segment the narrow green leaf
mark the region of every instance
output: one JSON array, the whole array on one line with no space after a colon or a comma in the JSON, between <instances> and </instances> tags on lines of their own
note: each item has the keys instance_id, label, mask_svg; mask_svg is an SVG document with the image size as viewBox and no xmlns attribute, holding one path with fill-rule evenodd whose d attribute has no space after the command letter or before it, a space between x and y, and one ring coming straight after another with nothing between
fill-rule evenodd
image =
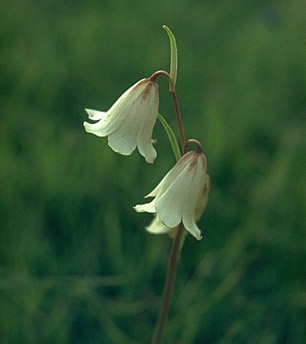
<instances>
[{"instance_id":1,"label":"narrow green leaf","mask_svg":"<svg viewBox=\"0 0 306 344\"><path fill-rule=\"evenodd\" d=\"M166 132L170 142L175 158L177 161L181 158L181 154L179 146L175 136L170 126L161 114L158 113L158 118L163 126Z\"/></svg>"},{"instance_id":2,"label":"narrow green leaf","mask_svg":"<svg viewBox=\"0 0 306 344\"><path fill-rule=\"evenodd\" d=\"M171 30L165 25L163 25L163 28L167 33L169 37L170 41L170 77L169 81L170 91L175 91L175 88L177 76L177 67L178 63L177 50L176 40Z\"/></svg>"}]
</instances>

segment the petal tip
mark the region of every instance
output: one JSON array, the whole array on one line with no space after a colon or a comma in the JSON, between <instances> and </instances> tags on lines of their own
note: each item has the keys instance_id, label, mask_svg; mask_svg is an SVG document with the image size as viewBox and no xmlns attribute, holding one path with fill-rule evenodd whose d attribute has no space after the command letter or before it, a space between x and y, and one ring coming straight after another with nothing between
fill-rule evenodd
<instances>
[{"instance_id":1,"label":"petal tip","mask_svg":"<svg viewBox=\"0 0 306 344\"><path fill-rule=\"evenodd\" d=\"M144 212L143 207L142 209L142 205L137 205L133 206L133 208L135 211L141 213L139 212Z\"/></svg>"},{"instance_id":2,"label":"petal tip","mask_svg":"<svg viewBox=\"0 0 306 344\"><path fill-rule=\"evenodd\" d=\"M84 120L83 125L84 129L87 131L88 130L88 126L90 126L90 123L89 123L85 121Z\"/></svg>"},{"instance_id":3,"label":"petal tip","mask_svg":"<svg viewBox=\"0 0 306 344\"><path fill-rule=\"evenodd\" d=\"M86 113L87 111L88 117L89 119L94 121L98 121L102 119L106 114L106 112L104 112L96 110L85 108Z\"/></svg>"},{"instance_id":4,"label":"petal tip","mask_svg":"<svg viewBox=\"0 0 306 344\"><path fill-rule=\"evenodd\" d=\"M199 236L194 237L199 241L203 239L203 237L200 233Z\"/></svg>"},{"instance_id":5,"label":"petal tip","mask_svg":"<svg viewBox=\"0 0 306 344\"><path fill-rule=\"evenodd\" d=\"M146 163L151 164L153 164L155 159L149 159L145 157L145 159Z\"/></svg>"},{"instance_id":6,"label":"petal tip","mask_svg":"<svg viewBox=\"0 0 306 344\"><path fill-rule=\"evenodd\" d=\"M152 202L144 204L137 205L133 207L135 211L140 213L141 212L155 213L156 212L155 207L153 202L155 201L152 201Z\"/></svg>"}]
</instances>

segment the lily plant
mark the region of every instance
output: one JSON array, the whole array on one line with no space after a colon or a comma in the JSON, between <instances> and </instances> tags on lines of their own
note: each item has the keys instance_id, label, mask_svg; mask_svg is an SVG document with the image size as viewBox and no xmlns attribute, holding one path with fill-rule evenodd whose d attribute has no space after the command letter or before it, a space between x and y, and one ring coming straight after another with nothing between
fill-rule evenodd
<instances>
[{"instance_id":1,"label":"lily plant","mask_svg":"<svg viewBox=\"0 0 306 344\"><path fill-rule=\"evenodd\" d=\"M100 137L108 137L108 145L116 152L123 155L131 155L137 147L140 154L144 157L146 162L152 164L158 155L153 145L152 134L157 117L162 124L168 137L175 157L177 161L156 187L146 197L154 197L151 202L134 206L136 212L146 212L154 214L153 222L145 228L150 234L168 234L173 240L161 308L154 335L151 344L157 344L161 343L168 314L180 254L185 238L188 233L198 240L202 239L201 232L196 223L202 215L206 207L210 186L210 178L207 172L207 161L200 142L194 139L186 140L176 92L177 68L177 49L176 40L170 29L164 25L163 27L169 36L170 42L170 73L160 70L152 74L149 78L145 78L139 81L124 92L108 111L104 112L90 109L86 109L89 119L96 123L83 122L86 131ZM169 89L173 102L180 138L180 148L173 131L168 123L162 115L158 113L159 105L158 85L155 80L160 76L165 76L169 82ZM190 145L196 146L196 150L189 150Z\"/></svg>"}]
</instances>

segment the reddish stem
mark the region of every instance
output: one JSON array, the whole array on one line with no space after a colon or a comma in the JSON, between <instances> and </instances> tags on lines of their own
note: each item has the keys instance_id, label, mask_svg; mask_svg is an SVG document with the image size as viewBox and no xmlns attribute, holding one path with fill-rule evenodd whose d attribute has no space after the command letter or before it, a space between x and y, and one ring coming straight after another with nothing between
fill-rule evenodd
<instances>
[{"instance_id":1,"label":"reddish stem","mask_svg":"<svg viewBox=\"0 0 306 344\"><path fill-rule=\"evenodd\" d=\"M197 151L198 153L202 153L203 151L201 143L198 140L194 139L190 139L185 143L184 147L184 151L183 149L184 154L187 153L188 149L188 146L191 144L195 144L197 147Z\"/></svg>"},{"instance_id":2,"label":"reddish stem","mask_svg":"<svg viewBox=\"0 0 306 344\"><path fill-rule=\"evenodd\" d=\"M182 224L178 228L177 234L175 239L174 239L171 253L168 265L168 269L167 278L166 282L163 296L162 307L152 342L152 344L160 344L162 340L164 329L168 315L170 304L170 302L173 290L176 275L178 263L180 255L180 250L181 240L183 236L184 228Z\"/></svg>"},{"instance_id":3,"label":"reddish stem","mask_svg":"<svg viewBox=\"0 0 306 344\"><path fill-rule=\"evenodd\" d=\"M158 70L160 71L157 71L150 76L152 77L149 77L150 80L154 82L155 82L156 78L161 75L163 75L167 77L169 80L170 78L170 76L168 72L162 70Z\"/></svg>"},{"instance_id":4,"label":"reddish stem","mask_svg":"<svg viewBox=\"0 0 306 344\"><path fill-rule=\"evenodd\" d=\"M184 130L182 120L178 103L177 96L175 91L170 91L172 96L174 106L175 110L176 117L179 130L180 138L181 140L182 150L184 149L185 143L186 142Z\"/></svg>"}]
</instances>

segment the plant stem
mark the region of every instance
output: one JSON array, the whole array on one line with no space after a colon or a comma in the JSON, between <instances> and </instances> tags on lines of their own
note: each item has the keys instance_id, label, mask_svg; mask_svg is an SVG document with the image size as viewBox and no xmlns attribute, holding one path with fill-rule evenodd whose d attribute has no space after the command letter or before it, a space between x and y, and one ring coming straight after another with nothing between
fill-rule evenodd
<instances>
[{"instance_id":1,"label":"plant stem","mask_svg":"<svg viewBox=\"0 0 306 344\"><path fill-rule=\"evenodd\" d=\"M170 307L170 302L172 294L177 271L178 264L184 236L184 227L182 223L180 223L173 243L168 265L167 276L163 294L162 305L152 342L152 344L160 344L161 342ZM177 50L175 38L169 28L165 26L163 26L170 38L171 53L170 74L164 71L155 72L150 78L153 82L160 75L164 75L169 79L170 91L173 102L179 131L183 154L186 153L188 146L186 143L185 135L177 97L175 89L175 85L177 76Z\"/></svg>"},{"instance_id":2,"label":"plant stem","mask_svg":"<svg viewBox=\"0 0 306 344\"><path fill-rule=\"evenodd\" d=\"M193 139L190 139L186 141L184 147L183 154L185 154L187 152L188 148L189 145L192 144L196 145L197 149L198 154L199 153L202 153L203 151L201 143L197 140Z\"/></svg>"},{"instance_id":3,"label":"plant stem","mask_svg":"<svg viewBox=\"0 0 306 344\"><path fill-rule=\"evenodd\" d=\"M151 81L155 82L157 77L161 75L164 75L169 81L170 76L168 72L161 70L158 71L152 74L149 78Z\"/></svg>"},{"instance_id":4,"label":"plant stem","mask_svg":"<svg viewBox=\"0 0 306 344\"><path fill-rule=\"evenodd\" d=\"M175 112L176 117L179 130L180 138L182 146L182 152L184 149L186 141L182 120L178 103L178 101L175 89L172 89L171 87L170 91L172 98L174 106ZM155 82L157 77L161 75L166 76L170 81L170 76L168 72L161 70L159 70L151 75L149 78L151 81Z\"/></svg>"},{"instance_id":5,"label":"plant stem","mask_svg":"<svg viewBox=\"0 0 306 344\"><path fill-rule=\"evenodd\" d=\"M178 103L177 96L175 91L170 91L172 96L173 103L174 105L177 122L179 130L180 137L182 146L182 151L184 150L185 142L186 142L184 130L182 120Z\"/></svg>"},{"instance_id":6,"label":"plant stem","mask_svg":"<svg viewBox=\"0 0 306 344\"><path fill-rule=\"evenodd\" d=\"M152 342L152 344L160 344L162 339L163 334L168 315L172 293L176 275L179 258L180 257L181 243L182 238L184 229L181 223L178 228L176 236L173 242L172 249L170 257L168 264L168 269L166 282L162 302L162 306L157 324Z\"/></svg>"},{"instance_id":7,"label":"plant stem","mask_svg":"<svg viewBox=\"0 0 306 344\"><path fill-rule=\"evenodd\" d=\"M164 118L159 112L157 116L166 132L172 148L176 161L178 161L181 157L182 155L174 133L173 132L170 126Z\"/></svg>"}]
</instances>

